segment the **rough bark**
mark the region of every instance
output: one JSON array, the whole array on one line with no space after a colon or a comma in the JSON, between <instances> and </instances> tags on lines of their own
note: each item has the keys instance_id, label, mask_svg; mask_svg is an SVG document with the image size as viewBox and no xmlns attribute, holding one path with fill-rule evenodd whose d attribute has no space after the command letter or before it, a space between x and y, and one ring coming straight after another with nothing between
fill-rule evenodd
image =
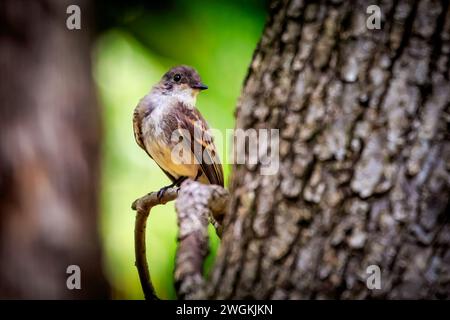
<instances>
[{"instance_id":1,"label":"rough bark","mask_svg":"<svg viewBox=\"0 0 450 320\"><path fill-rule=\"evenodd\" d=\"M283 299L338 298L450 298L450 232L448 203L450 191L450 144L449 140L450 104L450 13L448 1L383 1L379 3L383 18L381 30L367 30L366 25L368 1L282 1L271 3L270 18L254 56L237 110L237 128L280 128L280 171L274 176L261 176L258 166L236 165L233 172L230 210L226 218L221 246L211 279L208 296L212 298L260 298ZM366 285L366 267L374 264L381 267L381 290L369 290Z\"/></svg>"},{"instance_id":2,"label":"rough bark","mask_svg":"<svg viewBox=\"0 0 450 320\"><path fill-rule=\"evenodd\" d=\"M82 29L71 31L66 28L66 9L72 2L53 0L28 1L2 0L0 4L0 66L2 79L0 85L0 298L38 298L55 299L104 298L108 296L108 287L102 272L97 220L98 214L99 151L100 131L99 110L96 106L90 67L90 49L88 29L88 1L76 1L82 10ZM78 265L81 269L81 290L69 290L66 285L66 270L69 265Z\"/></svg>"}]
</instances>

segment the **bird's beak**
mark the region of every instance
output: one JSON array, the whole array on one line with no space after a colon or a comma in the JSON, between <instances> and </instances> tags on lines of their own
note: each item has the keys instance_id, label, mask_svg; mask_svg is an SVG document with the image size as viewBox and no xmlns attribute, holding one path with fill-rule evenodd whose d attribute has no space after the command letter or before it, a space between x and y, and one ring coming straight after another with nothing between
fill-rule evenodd
<instances>
[{"instance_id":1,"label":"bird's beak","mask_svg":"<svg viewBox=\"0 0 450 320\"><path fill-rule=\"evenodd\" d=\"M208 89L208 86L202 83L198 83L194 85L193 84L192 88L201 90L205 90Z\"/></svg>"}]
</instances>

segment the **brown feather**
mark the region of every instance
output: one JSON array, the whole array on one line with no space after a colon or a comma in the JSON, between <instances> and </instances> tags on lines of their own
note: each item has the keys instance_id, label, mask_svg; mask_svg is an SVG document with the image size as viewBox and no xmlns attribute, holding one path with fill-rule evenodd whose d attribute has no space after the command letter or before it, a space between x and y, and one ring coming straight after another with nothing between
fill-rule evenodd
<instances>
[{"instance_id":1,"label":"brown feather","mask_svg":"<svg viewBox=\"0 0 450 320\"><path fill-rule=\"evenodd\" d=\"M142 120L151 113L153 108L151 106L147 106L141 101L135 109L133 115L133 128L135 139L138 145L147 153L149 157L153 159L152 157L146 148L143 141L142 128ZM165 170L155 161L160 168L173 183L177 180L172 175Z\"/></svg>"},{"instance_id":2,"label":"brown feather","mask_svg":"<svg viewBox=\"0 0 450 320\"><path fill-rule=\"evenodd\" d=\"M208 126L206 122L200 113L196 108L190 108L179 102L176 106L173 114L177 115L178 127L180 129L185 129L189 132L190 136L188 139L191 143L191 151L199 163L202 172L206 177L210 183L222 186L224 185L223 176L223 170L213 141L213 137L207 132ZM197 136L196 134L196 129L197 127ZM201 136L198 136L199 132Z\"/></svg>"}]
</instances>

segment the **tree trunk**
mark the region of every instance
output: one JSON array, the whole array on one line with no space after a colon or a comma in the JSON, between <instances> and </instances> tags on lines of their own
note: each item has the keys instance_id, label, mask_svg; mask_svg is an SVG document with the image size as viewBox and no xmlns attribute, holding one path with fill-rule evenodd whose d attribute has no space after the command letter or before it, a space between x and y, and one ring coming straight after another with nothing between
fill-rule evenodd
<instances>
[{"instance_id":1,"label":"tree trunk","mask_svg":"<svg viewBox=\"0 0 450 320\"><path fill-rule=\"evenodd\" d=\"M280 168L276 175L261 175L259 166L235 165L231 186L232 199L229 214L226 218L221 247L210 281L209 298L329 299L402 298L450 298L450 231L448 206L450 189L450 137L449 133L450 111L450 13L448 1L381 1L382 24L380 30L369 30L366 26L368 1L305 2L298 0L272 2L269 20L254 56L237 110L237 128L280 128ZM381 268L381 289L368 289L366 281L370 264Z\"/></svg>"},{"instance_id":2,"label":"tree trunk","mask_svg":"<svg viewBox=\"0 0 450 320\"><path fill-rule=\"evenodd\" d=\"M77 1L82 10L82 30L70 30L66 28L66 10L71 1L48 0L32 1L1 0L0 5L0 66L2 79L0 87L0 298L44 298L48 299L81 298L103 298L108 296L108 287L102 272L97 220L98 214L97 196L99 177L99 110L96 105L91 76L89 36L88 32L87 1ZM81 270L81 290L69 290L65 282L70 275L66 273L68 265L78 265Z\"/></svg>"}]
</instances>

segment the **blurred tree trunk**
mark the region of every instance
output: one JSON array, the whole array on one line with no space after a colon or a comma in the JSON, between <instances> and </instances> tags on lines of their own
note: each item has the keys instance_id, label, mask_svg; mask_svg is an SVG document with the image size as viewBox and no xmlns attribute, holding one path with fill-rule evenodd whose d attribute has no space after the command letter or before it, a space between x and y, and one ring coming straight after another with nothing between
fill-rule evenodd
<instances>
[{"instance_id":1,"label":"blurred tree trunk","mask_svg":"<svg viewBox=\"0 0 450 320\"><path fill-rule=\"evenodd\" d=\"M99 111L96 105L91 76L87 1L75 1L80 5L82 13L82 29L70 31L66 27L66 9L71 1L47 0L31 1L2 0L0 4L0 66L2 79L0 85L0 271L0 298L49 298L53 299L76 298L108 298L108 287L102 271L97 219L98 215L99 151L100 132ZM69 265L78 265L81 269L81 290L69 290L66 285L66 270Z\"/></svg>"},{"instance_id":2,"label":"blurred tree trunk","mask_svg":"<svg viewBox=\"0 0 450 320\"><path fill-rule=\"evenodd\" d=\"M380 30L367 30L366 25L368 1L332 1L325 3L292 0L272 2L270 16L258 48L255 53L237 110L237 128L280 128L280 169L276 175L266 176L260 174L260 166L235 165L231 186L232 198L230 214L226 218L222 244L211 279L210 298L338 298L450 298L450 232L448 203L450 191L450 143L449 139L450 105L449 57L450 49L450 13L448 1L382 1L380 5L383 19ZM381 268L381 290L371 290L366 287L367 269L372 264Z\"/></svg>"}]
</instances>

